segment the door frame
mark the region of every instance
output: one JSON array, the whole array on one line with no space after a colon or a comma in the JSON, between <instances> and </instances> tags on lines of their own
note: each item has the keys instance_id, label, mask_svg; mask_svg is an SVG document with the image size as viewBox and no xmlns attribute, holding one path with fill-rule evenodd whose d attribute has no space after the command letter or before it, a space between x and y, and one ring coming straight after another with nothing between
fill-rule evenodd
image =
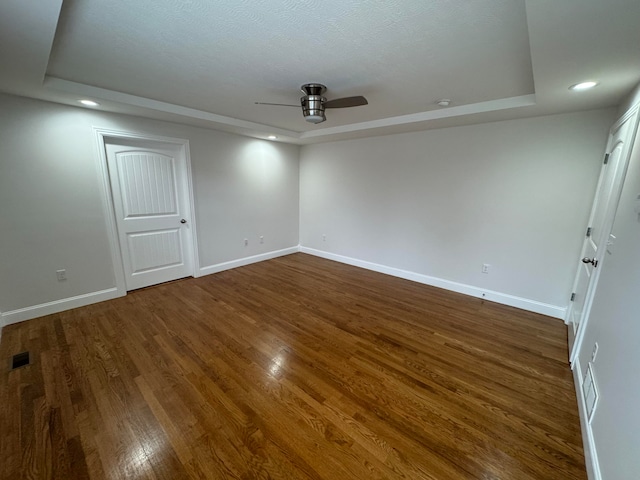
<instances>
[{"instance_id":1,"label":"door frame","mask_svg":"<svg viewBox=\"0 0 640 480\"><path fill-rule=\"evenodd\" d=\"M136 132L115 130L93 126L96 141L98 174L102 182L102 200L106 223L107 233L116 283L117 296L123 296L127 295L123 257L117 229L115 208L113 199L105 146L110 140L121 141L131 140L156 142L173 145L180 148L185 160L188 192L187 192L190 214L187 220L191 227L191 243L188 247L192 249L192 271L190 272L193 277L199 277L199 262L195 208L189 140L178 138L161 136Z\"/></svg>"},{"instance_id":2,"label":"door frame","mask_svg":"<svg viewBox=\"0 0 640 480\"><path fill-rule=\"evenodd\" d=\"M619 184L616 191L612 192L612 200L615 205L610 211L604 222L600 243L604 242L599 261L601 267L606 253L606 242L611 233L621 195L640 118L638 112L640 105L635 105L615 121L609 131L605 152L609 153L615 132L627 121L632 120L624 143L626 150L623 154ZM572 345L568 345L570 352L569 360L572 368L580 350L590 315L590 311L597 288L601 269L593 268L593 277L588 286L581 320ZM565 316L565 322L569 329L574 328L570 324L572 304L570 303ZM596 196L600 187L604 170L602 170L596 188ZM594 213L592 205L587 226L592 222ZM571 290L575 291L578 280L577 272ZM584 251L584 241L582 242L581 256ZM572 336L568 331L568 341ZM578 263L578 273L580 267ZM594 204L596 199L594 195Z\"/></svg>"}]
</instances>

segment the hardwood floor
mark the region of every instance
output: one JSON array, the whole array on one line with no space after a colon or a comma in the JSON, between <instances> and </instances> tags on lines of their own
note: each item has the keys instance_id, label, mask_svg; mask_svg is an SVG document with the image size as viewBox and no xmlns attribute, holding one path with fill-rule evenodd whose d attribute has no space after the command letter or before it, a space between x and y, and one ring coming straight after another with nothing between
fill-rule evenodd
<instances>
[{"instance_id":1,"label":"hardwood floor","mask_svg":"<svg viewBox=\"0 0 640 480\"><path fill-rule=\"evenodd\" d=\"M196 279L188 279L132 292L125 297L9 326L3 330L0 356L3 367L0 379L0 466L3 479L326 479L337 480L362 479L586 479L576 399L567 358L566 327L561 321L302 254L296 254ZM33 364L8 372L11 355L30 350Z\"/></svg>"}]
</instances>

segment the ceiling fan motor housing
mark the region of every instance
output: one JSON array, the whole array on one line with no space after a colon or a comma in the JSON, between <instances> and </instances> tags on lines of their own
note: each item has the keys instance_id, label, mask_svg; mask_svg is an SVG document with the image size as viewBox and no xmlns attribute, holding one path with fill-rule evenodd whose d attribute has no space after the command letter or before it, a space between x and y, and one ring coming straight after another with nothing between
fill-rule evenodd
<instances>
[{"instance_id":1,"label":"ceiling fan motor housing","mask_svg":"<svg viewBox=\"0 0 640 480\"><path fill-rule=\"evenodd\" d=\"M301 86L301 91L306 95L300 98L304 117L306 121L316 124L323 122L326 120L324 103L327 99L321 95L327 90L325 86L321 84L310 83Z\"/></svg>"},{"instance_id":2,"label":"ceiling fan motor housing","mask_svg":"<svg viewBox=\"0 0 640 480\"><path fill-rule=\"evenodd\" d=\"M319 95L309 95L311 96L301 97L301 103L305 120L315 124L320 123L326 120L325 109L323 104L326 100L326 98Z\"/></svg>"}]
</instances>

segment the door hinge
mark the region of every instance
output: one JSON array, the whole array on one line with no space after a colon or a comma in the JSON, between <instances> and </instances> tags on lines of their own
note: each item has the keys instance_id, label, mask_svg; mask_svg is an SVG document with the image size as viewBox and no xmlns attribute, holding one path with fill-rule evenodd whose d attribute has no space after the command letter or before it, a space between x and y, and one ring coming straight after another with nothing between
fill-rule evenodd
<instances>
[{"instance_id":1,"label":"door hinge","mask_svg":"<svg viewBox=\"0 0 640 480\"><path fill-rule=\"evenodd\" d=\"M590 237L591 236L592 228L593 227L588 227L586 233L586 237Z\"/></svg>"},{"instance_id":2,"label":"door hinge","mask_svg":"<svg viewBox=\"0 0 640 480\"><path fill-rule=\"evenodd\" d=\"M570 301L574 301L576 296L576 293L575 292L571 294Z\"/></svg>"},{"instance_id":3,"label":"door hinge","mask_svg":"<svg viewBox=\"0 0 640 480\"><path fill-rule=\"evenodd\" d=\"M604 163L605 165L608 164L610 154L608 153L606 153L604 159Z\"/></svg>"}]
</instances>

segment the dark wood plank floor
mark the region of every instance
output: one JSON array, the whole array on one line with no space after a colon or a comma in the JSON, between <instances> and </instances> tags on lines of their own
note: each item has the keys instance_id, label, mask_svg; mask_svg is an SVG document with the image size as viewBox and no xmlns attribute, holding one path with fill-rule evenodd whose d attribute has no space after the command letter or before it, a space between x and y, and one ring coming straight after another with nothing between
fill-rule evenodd
<instances>
[{"instance_id":1,"label":"dark wood plank floor","mask_svg":"<svg viewBox=\"0 0 640 480\"><path fill-rule=\"evenodd\" d=\"M122 298L6 327L2 334L0 388L1 427L0 464L3 479L324 479L338 480L361 479L586 479L576 400L567 360L566 329L561 321L302 254L297 254L197 279L188 279L133 292ZM8 372L9 357L26 349L32 353L34 364Z\"/></svg>"}]
</instances>

